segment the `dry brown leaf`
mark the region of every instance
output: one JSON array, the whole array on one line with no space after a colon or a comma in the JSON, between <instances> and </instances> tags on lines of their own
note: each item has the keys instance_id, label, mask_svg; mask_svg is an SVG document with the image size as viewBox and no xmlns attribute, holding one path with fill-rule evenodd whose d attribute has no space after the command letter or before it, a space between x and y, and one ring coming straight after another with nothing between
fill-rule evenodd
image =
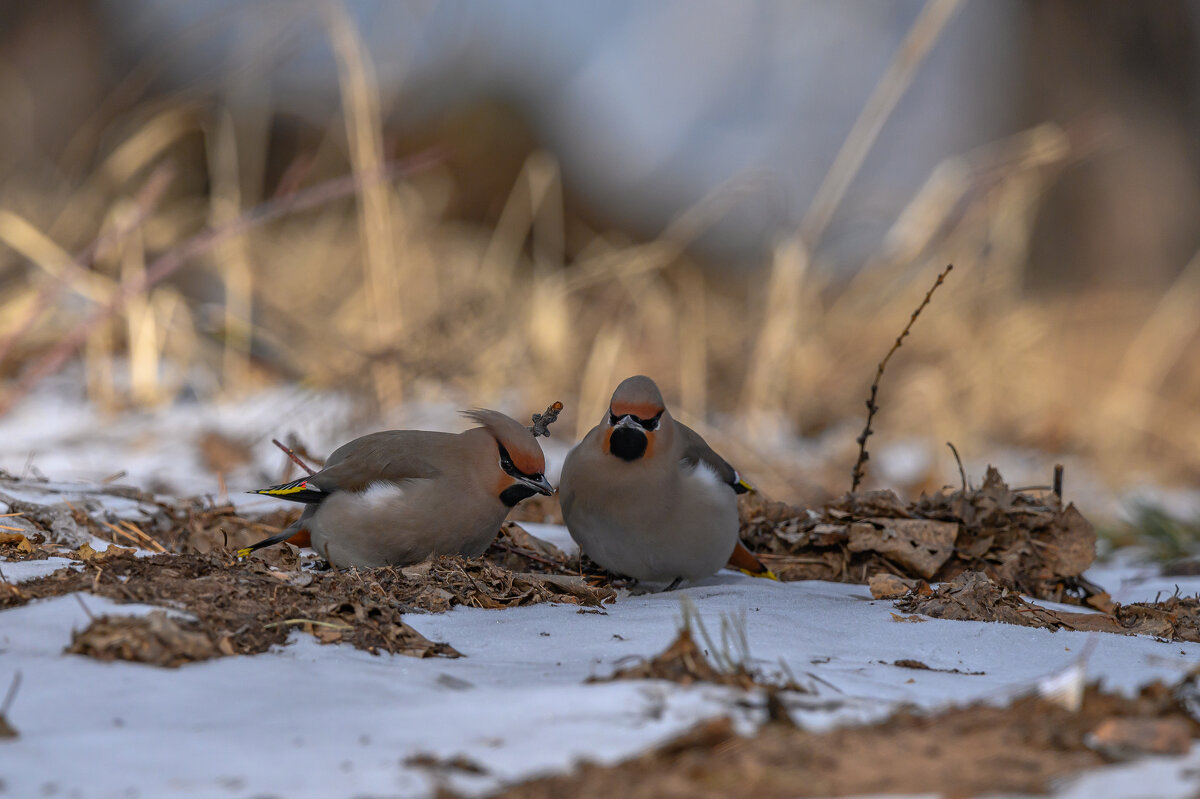
<instances>
[{"instance_id":1,"label":"dry brown leaf","mask_svg":"<svg viewBox=\"0 0 1200 799\"><path fill-rule=\"evenodd\" d=\"M958 531L957 523L917 519L901 519L871 518L850 525L848 547L851 552L872 551L883 555L927 579L932 578L952 554Z\"/></svg>"},{"instance_id":2,"label":"dry brown leaf","mask_svg":"<svg viewBox=\"0 0 1200 799\"><path fill-rule=\"evenodd\" d=\"M1079 576L1092 564L1095 557L1096 535L1093 526L1083 517L1072 503L1054 518L1048 549L1052 556L1049 560L1048 565L1050 576Z\"/></svg>"},{"instance_id":3,"label":"dry brown leaf","mask_svg":"<svg viewBox=\"0 0 1200 799\"><path fill-rule=\"evenodd\" d=\"M96 551L89 543L84 543L73 553L79 560L87 562L94 561L104 561L114 557L134 554L136 550L132 548L126 548L111 544L104 551Z\"/></svg>"},{"instance_id":4,"label":"dry brown leaf","mask_svg":"<svg viewBox=\"0 0 1200 799\"><path fill-rule=\"evenodd\" d=\"M892 620L895 622L899 622L918 623L928 621L925 617L918 615L910 615L906 616L899 614L891 613Z\"/></svg>"},{"instance_id":5,"label":"dry brown leaf","mask_svg":"<svg viewBox=\"0 0 1200 799\"><path fill-rule=\"evenodd\" d=\"M876 599L895 599L903 596L916 587L918 581L910 578L903 578L888 572L882 572L872 575L869 579L869 586L872 596Z\"/></svg>"},{"instance_id":6,"label":"dry brown leaf","mask_svg":"<svg viewBox=\"0 0 1200 799\"><path fill-rule=\"evenodd\" d=\"M1043 490L1012 491L994 468L990 468L982 486L956 490L947 488L906 505L891 491L851 492L817 512L768 501L758 496L742 497L739 502L742 540L783 580L820 579L867 583L869 576L884 571L900 571L904 577L946 582L968 571L981 571L1006 588L1043 599L1081 604L1100 590L1079 577L1095 557L1095 531L1073 505L1063 508L1057 495Z\"/></svg>"},{"instance_id":7,"label":"dry brown leaf","mask_svg":"<svg viewBox=\"0 0 1200 799\"><path fill-rule=\"evenodd\" d=\"M29 554L33 553L34 549L33 545L23 533L16 532L0 531L0 545L12 547L15 552L21 554Z\"/></svg>"}]
</instances>

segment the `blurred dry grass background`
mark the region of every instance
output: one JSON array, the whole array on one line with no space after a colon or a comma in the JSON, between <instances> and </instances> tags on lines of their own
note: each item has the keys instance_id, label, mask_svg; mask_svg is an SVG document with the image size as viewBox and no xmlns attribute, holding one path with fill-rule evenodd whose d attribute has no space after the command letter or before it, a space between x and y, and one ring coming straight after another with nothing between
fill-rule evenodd
<instances>
[{"instance_id":1,"label":"blurred dry grass background","mask_svg":"<svg viewBox=\"0 0 1200 799\"><path fill-rule=\"evenodd\" d=\"M873 369L936 274L948 262L957 267L893 363L882 387L877 443L911 436L932 441L936 459L916 484L940 485L955 473L943 440L978 459L1005 445L1081 455L1115 486L1141 473L1167 484L1197 484L1200 472L1200 259L1155 270L1167 280L1099 282L1059 290L1029 288L1030 247L1046 195L1066 173L1111 151L1110 119L1082 116L1069 126L1046 123L942 163L896 221L882 248L854 276L838 275L810 256L821 233L822 202L836 203L836 186L816 203L805 226L777 245L761 270L734 274L701 261L688 247L738 186L728 186L682 214L660 237L644 242L596 225L564 188L557 164L498 106L470 108L415 133L387 130L369 62L347 18L335 13L328 20L342 88L342 114L326 129L231 111L204 98L146 93L136 74L107 92L101 105L48 134L55 142L28 141L40 98L9 60L0 71L0 100L18 122L0 128L0 303L0 378L10 397L70 329L199 232L231 226L257 204L353 171L360 176L357 192L220 241L89 329L81 354L87 399L109 409L162 406L186 392L207 400L281 381L352 391L381 406L449 398L538 409L554 398L567 402L579 434L599 418L613 384L635 372L654 375L686 420L708 430L722 448L775 493L795 493L790 475L771 466L792 432L807 436L845 430L844 447L834 444L826 490L847 488L856 435ZM887 114L886 92L903 90L904 65L880 80L881 98L852 132L829 180L853 179L855 148L870 147L872 114ZM384 163L435 147L433 162L401 181L371 179ZM496 129L512 133L497 146Z\"/></svg>"}]
</instances>

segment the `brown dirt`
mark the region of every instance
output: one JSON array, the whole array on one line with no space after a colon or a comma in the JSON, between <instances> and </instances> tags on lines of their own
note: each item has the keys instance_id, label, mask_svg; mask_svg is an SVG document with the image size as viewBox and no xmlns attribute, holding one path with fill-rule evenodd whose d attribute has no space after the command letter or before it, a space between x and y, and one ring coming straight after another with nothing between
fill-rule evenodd
<instances>
[{"instance_id":1,"label":"brown dirt","mask_svg":"<svg viewBox=\"0 0 1200 799\"><path fill-rule=\"evenodd\" d=\"M839 728L825 733L812 733L783 724L766 724L752 738L737 737L728 718L704 723L658 749L613 766L583 765L570 775L545 777L510 787L495 795L507 799L606 799L617 796L630 799L725 798L786 799L790 797L938 793L953 799L988 793L1044 793L1055 779L1103 765L1115 758L1174 752L1200 732L1200 727L1182 710L1169 689L1156 683L1131 700L1088 687L1078 713L1041 698L1020 698L1007 707L979 705L952 709L932 716L901 712L876 725Z\"/></svg>"},{"instance_id":2,"label":"brown dirt","mask_svg":"<svg viewBox=\"0 0 1200 799\"><path fill-rule=\"evenodd\" d=\"M865 583L874 575L889 573L903 578L943 582L969 571L981 571L998 584L1042 599L1081 603L1102 592L1080 577L1095 558L1095 531L1073 505L1064 506L1052 491L1012 491L994 468L989 468L982 487L942 491L905 504L891 491L870 491L844 495L812 518L806 510L747 494L741 501L742 538L782 580L817 579Z\"/></svg>"},{"instance_id":3,"label":"brown dirt","mask_svg":"<svg viewBox=\"0 0 1200 799\"><path fill-rule=\"evenodd\" d=\"M404 612L441 612L457 605L485 608L502 608L548 601L597 606L616 597L613 590L588 588L579 578L515 573L485 561L446 557L404 570L387 568L339 573L301 569L293 550L280 546L267 553L281 568L275 569L259 558L237 561L226 552L135 557L129 549L94 554L89 547L79 550L80 570L66 569L0 591L0 609L22 605L32 600L84 591L118 601L151 604L187 611L195 617L195 623L158 624L103 621L92 625L76 651L100 657L118 657L170 665L192 659L203 650L191 634L206 636L218 655L258 653L285 641L291 628L305 630L324 643L345 642L373 653L386 652L418 656L459 656L449 644L430 642L402 621Z\"/></svg>"}]
</instances>

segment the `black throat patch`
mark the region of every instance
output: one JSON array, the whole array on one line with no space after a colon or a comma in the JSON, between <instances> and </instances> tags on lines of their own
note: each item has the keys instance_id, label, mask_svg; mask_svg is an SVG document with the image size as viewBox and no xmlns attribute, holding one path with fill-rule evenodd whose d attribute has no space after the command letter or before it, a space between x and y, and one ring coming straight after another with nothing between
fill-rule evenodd
<instances>
[{"instance_id":1,"label":"black throat patch","mask_svg":"<svg viewBox=\"0 0 1200 799\"><path fill-rule=\"evenodd\" d=\"M538 492L524 484L517 483L504 490L499 497L502 502L509 508L513 507L523 500Z\"/></svg>"},{"instance_id":2,"label":"black throat patch","mask_svg":"<svg viewBox=\"0 0 1200 799\"><path fill-rule=\"evenodd\" d=\"M612 433L610 439L610 453L626 461L633 461L642 457L646 450L648 442L646 435L640 430L629 427L617 427Z\"/></svg>"}]
</instances>

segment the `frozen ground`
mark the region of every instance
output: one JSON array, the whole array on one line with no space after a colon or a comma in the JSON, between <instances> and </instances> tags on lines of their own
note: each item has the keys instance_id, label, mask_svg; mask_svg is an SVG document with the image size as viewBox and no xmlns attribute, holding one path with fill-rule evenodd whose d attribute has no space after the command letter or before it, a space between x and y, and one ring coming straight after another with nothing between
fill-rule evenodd
<instances>
[{"instance_id":1,"label":"frozen ground","mask_svg":"<svg viewBox=\"0 0 1200 799\"><path fill-rule=\"evenodd\" d=\"M345 645L324 646L297 632L286 646L261 655L223 658L171 670L62 654L73 630L87 626L87 613L138 614L148 607L114 604L93 596L55 598L0 613L0 687L18 669L24 678L8 718L21 736L0 746L0 776L6 796L151 797L272 797L425 796L441 778L457 789L476 793L535 773L566 768L580 758L608 762L634 754L706 717L730 713L748 729L760 719L760 697L716 687L685 687L657 681L588 684L587 677L608 673L625 658L658 654L675 636L682 595L692 598L711 632L719 628L721 614L744 616L752 657L767 672L784 667L816 693L791 699L796 719L813 727L878 718L900 702L931 706L979 699L1002 700L1078 664L1091 635L1084 665L1088 676L1126 691L1154 679L1175 680L1200 657L1200 644L1166 644L1151 639L935 620L919 624L893 622L891 602L873 600L864 586L814 582L781 584L726 573L669 595L622 596L602 614L546 605L497 611L459 609L440 615L409 616L408 621L428 638L450 642L467 657L457 660L375 656ZM1189 797L1199 788L1200 752L1181 759L1162 759L1113 768L1062 787L1060 797ZM1200 580L1163 580L1138 567L1122 566L1088 573L1126 601L1152 598L1159 590L1200 590ZM418 752L445 758L462 755L484 768L484 774L440 776L405 761ZM64 563L3 563L9 581L27 579ZM978 675L915 671L887 664L903 657ZM563 529L531 524L532 532L564 543Z\"/></svg>"},{"instance_id":2,"label":"frozen ground","mask_svg":"<svg viewBox=\"0 0 1200 799\"><path fill-rule=\"evenodd\" d=\"M87 613L140 614L149 609L88 596L55 598L0 613L0 692L18 670L23 680L8 717L21 737L0 744L0 797L256 797L428 796L441 779L457 790L475 793L584 759L608 762L632 755L710 716L730 714L748 730L761 719L761 698L718 687L685 687L663 682L586 683L634 656L649 657L663 650L675 635L683 595L691 598L714 635L724 614L744 618L752 657L765 672L786 669L815 693L790 699L795 718L814 728L879 718L901 702L932 707L977 699L1002 700L1079 664L1110 687L1129 690L1154 679L1175 680L1198 661L1200 644L964 622L896 623L890 602L872 600L865 586L814 582L781 584L726 573L668 595L622 596L602 614L546 605L495 611L464 609L406 618L422 635L450 643L467 657L457 660L374 656L346 645L323 646L297 632L286 646L261 655L216 659L171 670L62 654L74 630L87 626ZM79 501L104 477L125 470L122 483L194 494L218 493L220 484L200 456L195 439L209 429L250 443L251 460L224 476L231 492L278 479L284 459L268 442L294 430L318 453L370 428L342 398L291 391L267 393L241 402L173 406L158 412L105 419L60 391L47 391L0 421L0 468L16 474L38 471L76 486L25 484L22 501L51 502L68 488ZM1181 759L1158 759L1102 770L1060 787L1059 797L1191 797L1200 789L1199 751ZM1088 573L1120 602L1151 600L1159 593L1200 591L1200 578L1157 578L1152 569L1120 562ZM484 769L481 775L439 772L405 762L422 753L445 759L461 754ZM451 406L431 405L393 423L461 430ZM9 581L32 579L71 561L0 562ZM906 657L976 675L910 670L887 664ZM99 501L115 513L137 516L136 500L105 497ZM530 531L566 546L570 541L561 528L527 524ZM561 462L566 435L551 441L550 463Z\"/></svg>"}]
</instances>

